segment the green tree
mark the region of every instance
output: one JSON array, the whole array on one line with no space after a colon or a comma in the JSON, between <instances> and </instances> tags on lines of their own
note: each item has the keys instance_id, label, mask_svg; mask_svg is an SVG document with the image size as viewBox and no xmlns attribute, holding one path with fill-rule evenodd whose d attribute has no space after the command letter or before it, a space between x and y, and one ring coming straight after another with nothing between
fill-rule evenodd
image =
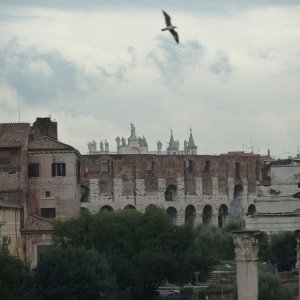
<instances>
[{"instance_id":1,"label":"green tree","mask_svg":"<svg viewBox=\"0 0 300 300\"><path fill-rule=\"evenodd\" d=\"M277 277L270 273L260 273L259 275L258 300L293 300L292 296L291 291L281 286L279 279Z\"/></svg>"},{"instance_id":2,"label":"green tree","mask_svg":"<svg viewBox=\"0 0 300 300\"><path fill-rule=\"evenodd\" d=\"M271 240L270 251L272 261L276 263L279 271L291 270L291 269L296 262L296 241L295 234L292 232L281 232L276 235L273 236Z\"/></svg>"},{"instance_id":3,"label":"green tree","mask_svg":"<svg viewBox=\"0 0 300 300\"><path fill-rule=\"evenodd\" d=\"M205 238L211 230L205 233L206 227L198 230L189 222L182 226L173 226L164 210L154 208L147 210L144 215L135 210L125 210L112 213L108 212L102 212L96 215L85 215L56 225L55 234L58 245L69 245L73 247L78 247L84 242L87 247L96 249L98 253L103 254L107 259L109 265L117 280L118 293L122 295L122 299L134 299L142 296L153 294L158 286L165 280L183 284L193 279L195 271L200 271L201 276L207 276L210 267L216 260L213 250L218 239ZM82 239L78 238L78 234L82 235Z\"/></svg>"},{"instance_id":4,"label":"green tree","mask_svg":"<svg viewBox=\"0 0 300 300\"><path fill-rule=\"evenodd\" d=\"M0 298L9 300L12 299L17 299L17 295L21 293L24 288L24 284L28 275L29 277L28 271L22 261L13 256L9 254L8 250L4 247L5 248L0 248Z\"/></svg>"},{"instance_id":5,"label":"green tree","mask_svg":"<svg viewBox=\"0 0 300 300\"><path fill-rule=\"evenodd\" d=\"M108 266L104 257L92 249L87 249L83 247L52 247L42 258L38 265L38 270L35 277L35 294L38 295L38 299L48 300L61 299L72 300L97 299L101 300L114 299L117 288L116 281Z\"/></svg>"},{"instance_id":6,"label":"green tree","mask_svg":"<svg viewBox=\"0 0 300 300\"><path fill-rule=\"evenodd\" d=\"M233 219L226 223L226 224L223 230L223 259L232 260L235 258L235 249L232 232L238 230L242 230L244 227L244 221L241 219Z\"/></svg>"},{"instance_id":7,"label":"green tree","mask_svg":"<svg viewBox=\"0 0 300 300\"><path fill-rule=\"evenodd\" d=\"M264 232L260 232L260 234L258 238L258 256L259 260L266 261L268 261L270 258L270 244L268 235Z\"/></svg>"}]
</instances>

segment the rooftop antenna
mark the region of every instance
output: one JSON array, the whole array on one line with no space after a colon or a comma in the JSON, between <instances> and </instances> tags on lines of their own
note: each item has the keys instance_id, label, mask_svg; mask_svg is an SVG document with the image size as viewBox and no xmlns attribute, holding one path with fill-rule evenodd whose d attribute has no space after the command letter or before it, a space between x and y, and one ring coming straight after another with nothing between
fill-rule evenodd
<instances>
[{"instance_id":1,"label":"rooftop antenna","mask_svg":"<svg viewBox=\"0 0 300 300\"><path fill-rule=\"evenodd\" d=\"M17 102L18 108L18 116L19 124L21 119L20 114L20 102L18 98Z\"/></svg>"}]
</instances>

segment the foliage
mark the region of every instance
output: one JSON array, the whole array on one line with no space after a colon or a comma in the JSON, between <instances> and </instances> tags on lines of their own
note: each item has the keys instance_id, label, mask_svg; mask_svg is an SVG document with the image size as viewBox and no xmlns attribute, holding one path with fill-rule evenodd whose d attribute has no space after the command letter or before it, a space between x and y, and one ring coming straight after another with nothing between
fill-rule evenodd
<instances>
[{"instance_id":1,"label":"foliage","mask_svg":"<svg viewBox=\"0 0 300 300\"><path fill-rule=\"evenodd\" d=\"M260 234L258 238L258 256L259 260L264 261L268 261L270 258L270 244L268 235L264 232L260 232Z\"/></svg>"},{"instance_id":2,"label":"foliage","mask_svg":"<svg viewBox=\"0 0 300 300\"><path fill-rule=\"evenodd\" d=\"M226 224L223 230L223 257L221 258L228 260L233 260L235 257L235 248L232 233L232 231L238 230L242 230L244 226L244 221L241 219L233 219L226 223Z\"/></svg>"},{"instance_id":3,"label":"foliage","mask_svg":"<svg viewBox=\"0 0 300 300\"><path fill-rule=\"evenodd\" d=\"M292 296L291 291L281 286L279 279L277 277L270 273L260 273L259 275L258 300L292 300Z\"/></svg>"},{"instance_id":4,"label":"foliage","mask_svg":"<svg viewBox=\"0 0 300 300\"><path fill-rule=\"evenodd\" d=\"M38 269L35 280L36 286L35 294L37 294L39 299L51 300L58 299L70 299L74 300L95 299L114 299L114 292L116 289L116 281L109 268L104 257L92 249L87 250L85 247L77 247L73 248L69 247L52 247L42 258L38 265Z\"/></svg>"},{"instance_id":5,"label":"foliage","mask_svg":"<svg viewBox=\"0 0 300 300\"><path fill-rule=\"evenodd\" d=\"M292 266L296 263L296 240L295 236L293 232L281 232L272 237L270 248L271 256L272 261L276 263L279 271L291 270Z\"/></svg>"},{"instance_id":6,"label":"foliage","mask_svg":"<svg viewBox=\"0 0 300 300\"><path fill-rule=\"evenodd\" d=\"M87 214L56 225L55 234L58 245L63 246L69 245L73 247L84 245L88 248L92 248L106 257L109 265L117 280L118 292L122 295L122 299L132 299L147 295L153 294L157 288L165 280L181 284L194 280L194 272L199 271L202 278L207 278L209 269L220 257L220 247L216 247L221 234L218 229L208 226L201 226L196 228L189 222L182 226L173 226L167 214L162 210L154 207L143 214L135 210L125 210L113 213L109 212L101 212L96 215Z\"/></svg>"},{"instance_id":7,"label":"foliage","mask_svg":"<svg viewBox=\"0 0 300 300\"><path fill-rule=\"evenodd\" d=\"M24 283L28 274L27 270L24 265L20 260L13 256L9 254L8 250L5 247L0 249L0 291L1 299L5 299L9 300L12 299L16 299L18 294L20 294L24 286Z\"/></svg>"}]
</instances>

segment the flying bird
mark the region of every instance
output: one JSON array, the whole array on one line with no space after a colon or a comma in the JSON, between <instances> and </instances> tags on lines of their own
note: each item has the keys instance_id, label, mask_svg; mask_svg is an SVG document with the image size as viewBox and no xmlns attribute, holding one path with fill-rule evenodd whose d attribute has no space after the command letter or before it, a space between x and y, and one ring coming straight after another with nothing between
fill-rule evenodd
<instances>
[{"instance_id":1,"label":"flying bird","mask_svg":"<svg viewBox=\"0 0 300 300\"><path fill-rule=\"evenodd\" d=\"M164 11L163 12L165 19L165 21L167 26L164 28L160 30L164 31L169 30L169 31L173 36L175 40L177 43L178 45L179 43L179 38L177 33L174 29L178 27L173 26L171 23L171 19L169 15Z\"/></svg>"}]
</instances>

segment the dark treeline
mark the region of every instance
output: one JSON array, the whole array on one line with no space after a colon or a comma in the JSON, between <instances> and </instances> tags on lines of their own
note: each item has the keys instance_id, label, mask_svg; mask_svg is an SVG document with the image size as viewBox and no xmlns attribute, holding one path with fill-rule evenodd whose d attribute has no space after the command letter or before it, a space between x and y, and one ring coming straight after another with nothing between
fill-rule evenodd
<instances>
[{"instance_id":1,"label":"dark treeline","mask_svg":"<svg viewBox=\"0 0 300 300\"><path fill-rule=\"evenodd\" d=\"M195 272L200 272L198 280L202 281L206 280L212 267L218 265L222 259L232 260L234 256L234 247L231 231L242 228L242 221L230 221L223 230L210 226L205 225L193 226L192 222L187 222L181 226L174 226L164 211L154 208L143 214L135 210L125 210L113 213L107 212L102 212L96 215L84 213L80 216L64 222L57 222L54 232L54 244L41 258L36 272L30 272L16 259L12 257L5 251L1 251L0 260L0 293L6 295L5 299L36 299L40 300L63 299L75 300L80 299L127 300L144 299L153 295L158 287L166 281L180 285L195 281ZM260 258L266 259L272 256L270 251L272 247L264 234L260 241ZM10 257L10 261L6 260L5 256ZM287 244L287 240L283 239L283 243ZM290 235L287 239L294 240ZM289 246L294 247L293 241Z\"/></svg>"}]
</instances>

